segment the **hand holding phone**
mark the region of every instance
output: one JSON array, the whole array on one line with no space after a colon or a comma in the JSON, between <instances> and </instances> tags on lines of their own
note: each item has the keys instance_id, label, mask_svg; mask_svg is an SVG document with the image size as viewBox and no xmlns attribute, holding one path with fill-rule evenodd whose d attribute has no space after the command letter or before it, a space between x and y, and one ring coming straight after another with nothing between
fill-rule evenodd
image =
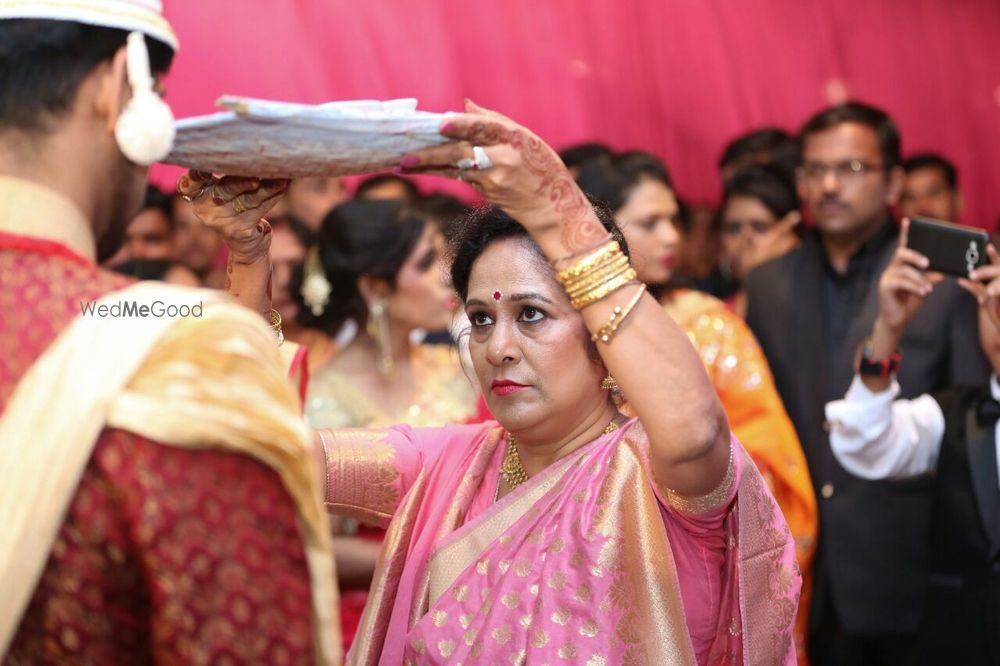
<instances>
[{"instance_id":1,"label":"hand holding phone","mask_svg":"<svg viewBox=\"0 0 1000 666\"><path fill-rule=\"evenodd\" d=\"M986 248L990 241L988 233L981 229L920 217L915 217L910 220L906 246L930 260L927 269L958 277L967 277L971 271L987 264L989 260Z\"/></svg>"}]
</instances>

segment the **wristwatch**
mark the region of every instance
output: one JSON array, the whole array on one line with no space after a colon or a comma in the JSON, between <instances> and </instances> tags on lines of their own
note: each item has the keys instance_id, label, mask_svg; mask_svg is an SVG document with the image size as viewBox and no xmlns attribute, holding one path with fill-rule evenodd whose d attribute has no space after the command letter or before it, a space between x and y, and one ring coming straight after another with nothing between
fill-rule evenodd
<instances>
[{"instance_id":1,"label":"wristwatch","mask_svg":"<svg viewBox=\"0 0 1000 666\"><path fill-rule=\"evenodd\" d=\"M897 373L902 358L901 353L897 350L892 353L887 358L877 359L872 358L873 352L870 342L866 342L863 347L858 366L858 373L863 376L872 376L887 379L892 375Z\"/></svg>"}]
</instances>

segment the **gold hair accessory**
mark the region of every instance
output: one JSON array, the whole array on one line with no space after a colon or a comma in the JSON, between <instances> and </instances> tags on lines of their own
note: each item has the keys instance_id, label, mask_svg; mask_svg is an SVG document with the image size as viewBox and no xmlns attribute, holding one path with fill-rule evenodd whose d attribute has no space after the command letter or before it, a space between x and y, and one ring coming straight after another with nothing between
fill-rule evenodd
<instances>
[{"instance_id":1,"label":"gold hair accessory","mask_svg":"<svg viewBox=\"0 0 1000 666\"><path fill-rule=\"evenodd\" d=\"M608 322L599 330L591 336L591 341L596 342L599 340L605 344L609 344L620 326L636 306L647 287L645 284L641 284L635 295L631 299L625 307L617 306L614 308Z\"/></svg>"},{"instance_id":2,"label":"gold hair accessory","mask_svg":"<svg viewBox=\"0 0 1000 666\"><path fill-rule=\"evenodd\" d=\"M332 287L324 272L319 254L319 244L312 246L307 255L303 269L303 281L300 292L304 302L310 309L313 315L317 317L321 316L329 302Z\"/></svg>"},{"instance_id":3,"label":"gold hair accessory","mask_svg":"<svg viewBox=\"0 0 1000 666\"><path fill-rule=\"evenodd\" d=\"M501 478L508 484L509 488L513 489L522 484L529 478L521 462L517 446L517 442L513 435L508 434L508 442L502 463L500 469ZM619 430L619 426L613 419L604 429L602 434L606 435Z\"/></svg>"}]
</instances>

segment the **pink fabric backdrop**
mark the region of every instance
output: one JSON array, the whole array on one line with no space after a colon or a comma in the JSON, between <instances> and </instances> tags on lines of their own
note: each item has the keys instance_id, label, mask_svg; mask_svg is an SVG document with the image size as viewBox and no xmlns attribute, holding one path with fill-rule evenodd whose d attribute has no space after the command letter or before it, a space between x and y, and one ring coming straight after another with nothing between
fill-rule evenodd
<instances>
[{"instance_id":1,"label":"pink fabric backdrop","mask_svg":"<svg viewBox=\"0 0 1000 666\"><path fill-rule=\"evenodd\" d=\"M720 185L714 164L725 142L739 132L768 123L794 129L815 110L846 95L880 105L894 115L901 128L906 152L931 148L956 160L968 203L964 222L993 229L1000 213L1000 4L995 0L519 0L492 1L403 0L213 0L209 2L166 1L166 10L180 37L181 50L168 83L168 98L179 118L213 111L213 101L224 93L315 103L337 99L416 97L427 110L458 109L465 95L518 119L555 145L599 138L618 148L646 148L666 158L682 193L695 200L714 201ZM162 183L171 182L176 172L160 167L153 177Z\"/></svg>"}]
</instances>

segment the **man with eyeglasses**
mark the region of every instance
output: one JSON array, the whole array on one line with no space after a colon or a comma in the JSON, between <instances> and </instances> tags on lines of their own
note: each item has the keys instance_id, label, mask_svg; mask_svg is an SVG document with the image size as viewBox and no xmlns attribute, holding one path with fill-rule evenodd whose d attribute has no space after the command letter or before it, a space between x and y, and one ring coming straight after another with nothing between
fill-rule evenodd
<instances>
[{"instance_id":1,"label":"man with eyeglasses","mask_svg":"<svg viewBox=\"0 0 1000 666\"><path fill-rule=\"evenodd\" d=\"M908 664L917 660L915 638L926 588L927 539L931 504L931 482L927 477L904 482L868 481L851 475L837 461L830 448L823 404L843 396L851 382L854 358L872 327L878 308L877 280L896 248L898 229L890 213L903 188L899 133L893 120L881 110L857 101L822 110L806 122L800 133L802 160L797 176L800 197L813 224L799 248L754 270L747 280L748 321L769 360L779 390L803 444L815 488L819 491L820 529L809 652L814 664ZM909 398L957 384L982 384L988 378L988 366L975 337L976 307L952 280L938 284L902 339L901 350L907 359L898 376L903 397ZM890 360L865 357L872 364Z\"/></svg>"}]
</instances>

